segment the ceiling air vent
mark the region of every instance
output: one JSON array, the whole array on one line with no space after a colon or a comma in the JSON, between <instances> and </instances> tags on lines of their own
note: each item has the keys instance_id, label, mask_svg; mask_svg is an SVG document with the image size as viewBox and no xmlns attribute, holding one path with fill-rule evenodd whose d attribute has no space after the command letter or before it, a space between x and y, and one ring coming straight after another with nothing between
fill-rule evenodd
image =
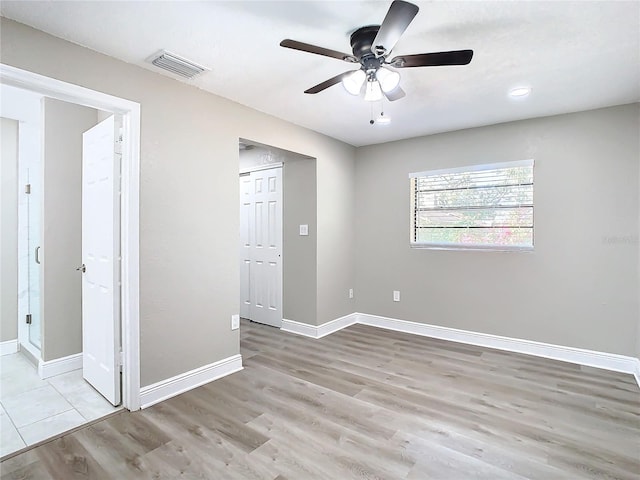
<instances>
[{"instance_id":1,"label":"ceiling air vent","mask_svg":"<svg viewBox=\"0 0 640 480\"><path fill-rule=\"evenodd\" d=\"M197 75L210 70L210 69L195 63L191 61L164 50L162 50L146 60L157 67L158 67L185 78L192 78Z\"/></svg>"}]
</instances>

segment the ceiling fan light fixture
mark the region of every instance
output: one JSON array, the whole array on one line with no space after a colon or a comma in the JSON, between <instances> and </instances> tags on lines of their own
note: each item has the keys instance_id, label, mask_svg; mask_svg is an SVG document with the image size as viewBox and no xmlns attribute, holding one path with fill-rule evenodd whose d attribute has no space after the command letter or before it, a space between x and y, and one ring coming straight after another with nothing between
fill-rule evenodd
<instances>
[{"instance_id":1,"label":"ceiling fan light fixture","mask_svg":"<svg viewBox=\"0 0 640 480\"><path fill-rule=\"evenodd\" d=\"M346 53L290 39L284 39L279 46L361 65L358 71L348 70L318 84L304 91L305 94L317 94L339 83L351 94L363 97L365 101L372 102L379 101L385 98L391 102L404 98L407 94L400 86L400 75L395 69L419 67L431 67L469 64L474 55L472 49L413 54L387 58L395 47L398 41L419 11L419 7L406 0L393 0L382 23L378 25L367 25L356 29L350 36L351 54ZM370 121L371 126L377 122L372 117Z\"/></svg>"},{"instance_id":2,"label":"ceiling fan light fixture","mask_svg":"<svg viewBox=\"0 0 640 480\"><path fill-rule=\"evenodd\" d=\"M397 72L384 67L382 67L377 70L376 74L376 78L378 81L383 92L388 93L394 90L399 85L400 79L400 74Z\"/></svg>"},{"instance_id":3,"label":"ceiling fan light fixture","mask_svg":"<svg viewBox=\"0 0 640 480\"><path fill-rule=\"evenodd\" d=\"M343 78L342 83L347 92L353 95L360 95L364 83L366 78L366 73L362 70L357 70Z\"/></svg>"},{"instance_id":4,"label":"ceiling fan light fixture","mask_svg":"<svg viewBox=\"0 0 640 480\"><path fill-rule=\"evenodd\" d=\"M380 101L383 96L382 90L378 81L374 80L369 80L366 82L366 86L364 100L371 102Z\"/></svg>"},{"instance_id":5,"label":"ceiling fan light fixture","mask_svg":"<svg viewBox=\"0 0 640 480\"><path fill-rule=\"evenodd\" d=\"M376 123L379 125L389 125L391 122L391 118L387 116L386 117L383 113L376 119Z\"/></svg>"}]
</instances>

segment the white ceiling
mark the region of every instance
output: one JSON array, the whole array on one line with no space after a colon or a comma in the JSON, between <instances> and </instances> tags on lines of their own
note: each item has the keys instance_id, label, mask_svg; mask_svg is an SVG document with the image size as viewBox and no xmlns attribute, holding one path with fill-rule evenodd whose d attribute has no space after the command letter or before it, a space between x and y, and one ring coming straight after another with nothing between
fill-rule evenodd
<instances>
[{"instance_id":1,"label":"white ceiling","mask_svg":"<svg viewBox=\"0 0 640 480\"><path fill-rule=\"evenodd\" d=\"M391 1L325 1L93 2L16 2L3 0L0 4L1 15L117 58L165 74L144 60L162 48L212 68L210 72L186 82L248 106L358 146L459 129L640 101L640 2L596 1L529 1L415 2L421 9L393 51L394 55L465 49L474 49L474 58L469 66L412 68L400 70L406 98L384 105L384 112L392 118L391 126L369 125L372 104L350 95L339 84L313 96L302 91L342 72L353 69L353 65L338 60L279 47L280 40L289 38L349 53L349 34L361 26L381 23ZM532 94L525 100L515 101L506 96L510 88L522 85L532 86ZM380 105L375 103L375 115L380 113Z\"/></svg>"}]
</instances>

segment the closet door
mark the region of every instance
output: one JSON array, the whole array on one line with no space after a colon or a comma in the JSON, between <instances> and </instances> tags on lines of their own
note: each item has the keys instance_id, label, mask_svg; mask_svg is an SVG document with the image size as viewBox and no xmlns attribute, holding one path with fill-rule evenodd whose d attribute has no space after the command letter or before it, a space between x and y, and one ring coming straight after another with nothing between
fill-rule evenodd
<instances>
[{"instance_id":1,"label":"closet door","mask_svg":"<svg viewBox=\"0 0 640 480\"><path fill-rule=\"evenodd\" d=\"M247 176L242 176L240 181L241 199L241 316L256 322L281 327L282 321L282 167L252 172Z\"/></svg>"}]
</instances>

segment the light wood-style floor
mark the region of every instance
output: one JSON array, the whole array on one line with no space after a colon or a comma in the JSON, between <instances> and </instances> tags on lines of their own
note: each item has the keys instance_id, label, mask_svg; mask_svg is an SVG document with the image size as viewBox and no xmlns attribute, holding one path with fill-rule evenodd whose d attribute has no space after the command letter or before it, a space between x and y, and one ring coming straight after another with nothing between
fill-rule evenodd
<instances>
[{"instance_id":1,"label":"light wood-style floor","mask_svg":"<svg viewBox=\"0 0 640 480\"><path fill-rule=\"evenodd\" d=\"M319 340L282 333L275 328L242 322L241 344L245 370L139 412L124 412L3 462L1 479L241 479L295 480L318 479L445 479L450 480L485 479L640 479L640 391L631 376L547 360L387 331L358 324Z\"/></svg>"}]
</instances>

